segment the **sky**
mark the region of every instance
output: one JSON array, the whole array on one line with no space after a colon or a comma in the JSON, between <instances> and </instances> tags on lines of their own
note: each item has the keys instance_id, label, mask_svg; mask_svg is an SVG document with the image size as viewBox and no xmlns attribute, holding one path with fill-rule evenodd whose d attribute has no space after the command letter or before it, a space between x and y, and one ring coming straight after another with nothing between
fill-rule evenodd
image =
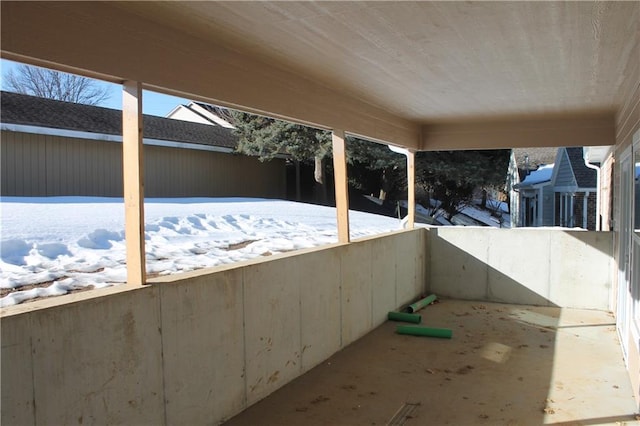
<instances>
[{"instance_id":1,"label":"sky","mask_svg":"<svg viewBox=\"0 0 640 426\"><path fill-rule=\"evenodd\" d=\"M122 198L88 197L0 197L0 227L2 231L0 246L0 288L5 294L10 289L16 289L0 298L0 307L14 305L33 298L63 295L73 290L93 286L97 288L121 284L126 281L124 225L124 206ZM145 199L145 233L147 270L148 274L167 275L226 264L277 253L337 242L336 208L289 201L245 198L206 198L154 199ZM397 218L350 211L351 238L357 238L400 229L403 225ZM33 288L20 290L25 285Z\"/></svg>"},{"instance_id":2,"label":"sky","mask_svg":"<svg viewBox=\"0 0 640 426\"><path fill-rule=\"evenodd\" d=\"M190 100L186 99L145 90L143 93L143 113L146 114L164 117L175 107L180 104L187 104ZM109 99L99 105L107 108L118 109L122 110L122 90L121 86L116 84L95 80L109 89L111 95ZM20 63L3 59L0 62L1 75L4 76L6 72L17 67ZM6 90L3 77L2 82L2 90Z\"/></svg>"}]
</instances>

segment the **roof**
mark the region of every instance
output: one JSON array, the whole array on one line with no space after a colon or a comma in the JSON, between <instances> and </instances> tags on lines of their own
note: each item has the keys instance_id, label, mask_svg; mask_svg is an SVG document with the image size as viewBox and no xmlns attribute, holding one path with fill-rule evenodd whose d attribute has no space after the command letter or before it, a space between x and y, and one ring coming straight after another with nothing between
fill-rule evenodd
<instances>
[{"instance_id":1,"label":"roof","mask_svg":"<svg viewBox=\"0 0 640 426\"><path fill-rule=\"evenodd\" d=\"M557 154L558 148L516 148L512 150L512 155L514 156L518 169L525 169L525 157L528 156L529 166L530 169L536 169L541 165L554 163Z\"/></svg>"},{"instance_id":2,"label":"roof","mask_svg":"<svg viewBox=\"0 0 640 426\"><path fill-rule=\"evenodd\" d=\"M579 188L593 188L597 187L597 175L596 170L589 168L585 165L582 147L567 147L560 149L565 149L576 183ZM540 165L535 169L524 175L521 183L514 187L518 187L529 186L551 181L554 167L554 163ZM545 153L541 151L539 154L544 154L537 157L530 161L541 161ZM567 164L562 161L556 164ZM516 150L514 149L514 155Z\"/></svg>"},{"instance_id":3,"label":"roof","mask_svg":"<svg viewBox=\"0 0 640 426\"><path fill-rule=\"evenodd\" d=\"M198 114L197 107L202 108L206 114L199 114L203 116L213 124L223 126L221 127L233 128L233 126L229 120L229 117L225 117L221 114L225 111L227 111L227 115L231 115L229 111L222 107L215 106L200 102L191 102L191 104L186 106Z\"/></svg>"},{"instance_id":4,"label":"roof","mask_svg":"<svg viewBox=\"0 0 640 426\"><path fill-rule=\"evenodd\" d=\"M583 148L579 147L567 147L566 150L576 181L578 187L583 188L593 188L597 187L597 175L596 170L589 168L585 165L583 154Z\"/></svg>"},{"instance_id":5,"label":"roof","mask_svg":"<svg viewBox=\"0 0 640 426\"><path fill-rule=\"evenodd\" d=\"M122 135L122 114L120 110L60 101L3 91L0 94L0 122L4 123L70 130L111 135ZM145 138L230 148L236 148L237 140L231 130L221 127L195 123L147 115L143 115L143 130Z\"/></svg>"},{"instance_id":6,"label":"roof","mask_svg":"<svg viewBox=\"0 0 640 426\"><path fill-rule=\"evenodd\" d=\"M516 185L516 187L532 186L538 184L546 182L550 182L553 174L554 165L553 163L540 166L538 169L533 171L528 174L520 184Z\"/></svg>"}]
</instances>

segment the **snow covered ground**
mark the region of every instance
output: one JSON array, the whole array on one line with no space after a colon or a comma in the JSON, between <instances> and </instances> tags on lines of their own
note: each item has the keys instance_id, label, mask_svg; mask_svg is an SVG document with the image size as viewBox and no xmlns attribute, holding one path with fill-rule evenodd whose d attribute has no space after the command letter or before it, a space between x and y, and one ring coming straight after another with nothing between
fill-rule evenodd
<instances>
[{"instance_id":1,"label":"snow covered ground","mask_svg":"<svg viewBox=\"0 0 640 426\"><path fill-rule=\"evenodd\" d=\"M48 197L44 198L2 197L0 201L1 223L0 274L0 289L5 296L0 299L0 306L10 306L33 298L60 295L88 286L101 287L126 282L124 227L124 207L122 198L78 197ZM147 270L149 274L170 274L230 263L280 252L312 247L337 241L335 208L278 200L235 198L189 198L185 199L145 199L145 229ZM356 238L401 229L399 219L365 213L350 211L351 238Z\"/></svg>"}]
</instances>

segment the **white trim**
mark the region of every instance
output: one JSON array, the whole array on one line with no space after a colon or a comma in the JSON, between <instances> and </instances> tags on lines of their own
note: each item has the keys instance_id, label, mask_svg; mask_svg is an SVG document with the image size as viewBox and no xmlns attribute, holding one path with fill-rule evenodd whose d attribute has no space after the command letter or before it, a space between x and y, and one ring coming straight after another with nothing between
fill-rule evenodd
<instances>
[{"instance_id":1,"label":"white trim","mask_svg":"<svg viewBox=\"0 0 640 426\"><path fill-rule=\"evenodd\" d=\"M585 166L590 169L595 170L596 174L596 186L595 195L596 199L595 206L595 212L594 216L595 222L595 231L601 231L601 166L603 163L603 158L598 162L599 166L597 166L589 161L589 157L592 153L587 148L583 148L583 157ZM585 212L587 208L587 204L585 204ZM605 154L600 153L601 156ZM587 229L586 225L584 229Z\"/></svg>"},{"instance_id":2,"label":"white trim","mask_svg":"<svg viewBox=\"0 0 640 426\"><path fill-rule=\"evenodd\" d=\"M165 118L182 121L186 121L188 122L202 124L210 126L216 126L209 119L203 116L192 109L188 107L183 105L179 105L170 112Z\"/></svg>"},{"instance_id":3,"label":"white trim","mask_svg":"<svg viewBox=\"0 0 640 426\"><path fill-rule=\"evenodd\" d=\"M519 183L513 186L514 189L519 190L536 190L551 185L551 180L547 180L543 181L531 184L522 185L522 183Z\"/></svg>"},{"instance_id":4,"label":"white trim","mask_svg":"<svg viewBox=\"0 0 640 426\"><path fill-rule=\"evenodd\" d=\"M589 190L584 192L583 203L583 226L582 226L584 229L588 229L588 198L590 194Z\"/></svg>"},{"instance_id":5,"label":"white trim","mask_svg":"<svg viewBox=\"0 0 640 426\"><path fill-rule=\"evenodd\" d=\"M3 123L0 123L0 130L7 131L36 134L100 141L113 142L122 143L122 136L109 134L88 132L82 131L35 126ZM143 141L146 145L187 149L225 153L231 153L235 151L232 148L173 141L149 138L144 138Z\"/></svg>"},{"instance_id":6,"label":"white trim","mask_svg":"<svg viewBox=\"0 0 640 426\"><path fill-rule=\"evenodd\" d=\"M640 272L634 269L636 262L634 256L638 254L635 247L640 243L640 238L635 231L635 221L637 200L635 200L636 191L635 188L636 183L635 179L636 167L636 155L640 150L640 129L633 134L630 157L631 171L631 205L630 220L631 222L629 230L631 234L629 252L630 250L630 275L629 277L632 288L630 299L631 304L630 329L633 340L636 350L640 350L640 311L640 300L635 300L633 296L639 293L640 280L636 274L640 274Z\"/></svg>"},{"instance_id":7,"label":"white trim","mask_svg":"<svg viewBox=\"0 0 640 426\"><path fill-rule=\"evenodd\" d=\"M186 108L186 106L179 104L170 111L165 117L167 118L171 118L172 115L176 113L182 108Z\"/></svg>"},{"instance_id":8,"label":"white trim","mask_svg":"<svg viewBox=\"0 0 640 426\"><path fill-rule=\"evenodd\" d=\"M234 126L225 120L212 113L199 105L193 101L186 107L191 109L195 112L203 116L207 119L218 125L222 127L229 128L234 128Z\"/></svg>"},{"instance_id":9,"label":"white trim","mask_svg":"<svg viewBox=\"0 0 640 426\"><path fill-rule=\"evenodd\" d=\"M539 188L538 190L537 197L538 197L537 216L536 218L537 226L543 226L543 218L544 214L543 203L543 188Z\"/></svg>"},{"instance_id":10,"label":"white trim","mask_svg":"<svg viewBox=\"0 0 640 426\"><path fill-rule=\"evenodd\" d=\"M73 130L36 126L5 123L0 123L0 130L44 135L65 137L114 142L122 142L122 136L109 134L89 132Z\"/></svg>"},{"instance_id":11,"label":"white trim","mask_svg":"<svg viewBox=\"0 0 640 426\"><path fill-rule=\"evenodd\" d=\"M598 163L603 164L606 158L612 153L615 146L613 145L608 145L606 146L591 146L583 147L583 151L584 155L588 162L593 163Z\"/></svg>"}]
</instances>

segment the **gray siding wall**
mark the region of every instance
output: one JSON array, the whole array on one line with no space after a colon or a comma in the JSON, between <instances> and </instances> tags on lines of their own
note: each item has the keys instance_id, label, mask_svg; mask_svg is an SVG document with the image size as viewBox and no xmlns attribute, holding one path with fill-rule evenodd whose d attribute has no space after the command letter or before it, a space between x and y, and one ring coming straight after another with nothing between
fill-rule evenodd
<instances>
[{"instance_id":1,"label":"gray siding wall","mask_svg":"<svg viewBox=\"0 0 640 426\"><path fill-rule=\"evenodd\" d=\"M1 158L0 193L4 196L93 196L121 197L123 193L122 166L122 145L118 143L3 131L0 144ZM263 163L252 157L214 152L145 145L145 197L213 197L230 196L284 198L286 194L286 176L284 160L278 159Z\"/></svg>"},{"instance_id":2,"label":"gray siding wall","mask_svg":"<svg viewBox=\"0 0 640 426\"><path fill-rule=\"evenodd\" d=\"M553 187L549 185L542 188L543 205L542 218L542 226L554 226L555 202L555 195Z\"/></svg>"},{"instance_id":3,"label":"gray siding wall","mask_svg":"<svg viewBox=\"0 0 640 426\"><path fill-rule=\"evenodd\" d=\"M566 150L562 149L562 153L560 162L554 166L558 171L558 173L554 185L562 187L567 186L576 186L577 184L574 176L572 170L569 160L566 153Z\"/></svg>"}]
</instances>

